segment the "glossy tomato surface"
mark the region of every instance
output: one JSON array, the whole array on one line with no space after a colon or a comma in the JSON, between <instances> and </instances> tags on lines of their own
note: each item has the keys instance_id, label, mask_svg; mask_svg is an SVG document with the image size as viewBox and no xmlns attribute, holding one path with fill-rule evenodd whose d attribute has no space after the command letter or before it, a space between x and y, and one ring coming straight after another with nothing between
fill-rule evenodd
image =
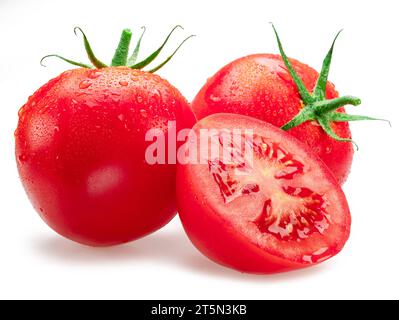
<instances>
[{"instance_id":1,"label":"glossy tomato surface","mask_svg":"<svg viewBox=\"0 0 399 320\"><path fill-rule=\"evenodd\" d=\"M218 113L233 113L251 116L270 123L278 127L282 127L296 116L304 106L297 89L280 56L269 54L258 54L245 57L232 62L223 68L210 78L197 95L192 104L192 108L199 120L211 114ZM337 141L327 135L316 122L306 122L288 132L307 144L325 163L332 171L340 184L344 183L350 171L353 155L353 147L351 143ZM309 91L313 90L319 74L310 67L294 59L290 59L293 66ZM331 123L334 133L343 138L351 138L351 133L347 122ZM338 94L333 85L328 83L326 93L327 99L337 98ZM339 108L338 112L345 112L344 108Z\"/></svg>"},{"instance_id":2,"label":"glossy tomato surface","mask_svg":"<svg viewBox=\"0 0 399 320\"><path fill-rule=\"evenodd\" d=\"M308 147L281 129L259 120L245 116L229 114L216 114L200 120L194 127L192 143L185 145L187 154L198 154L198 161L178 165L177 178L178 209L182 223L190 239L201 252L218 263L243 272L256 273L270 273L286 271L311 266L326 260L340 252L349 236L351 221L350 213L345 196L335 178L323 162L311 152ZM204 144L204 130L213 130ZM240 139L225 139L230 136L237 137L237 129ZM243 130L249 130L250 135Z\"/></svg>"},{"instance_id":3,"label":"glossy tomato surface","mask_svg":"<svg viewBox=\"0 0 399 320\"><path fill-rule=\"evenodd\" d=\"M165 80L156 75L123 67L97 70L79 69L65 72L39 89L20 110L18 127L15 133L17 162L21 180L32 203L43 219L58 233L77 242L94 246L104 246L122 243L141 237L156 230L166 224L175 214L175 165L149 165L145 158L145 151L148 144L144 138L149 129L158 128L167 135L168 121L177 120L178 126L191 128L195 120L186 100L178 91Z\"/></svg>"}]
</instances>

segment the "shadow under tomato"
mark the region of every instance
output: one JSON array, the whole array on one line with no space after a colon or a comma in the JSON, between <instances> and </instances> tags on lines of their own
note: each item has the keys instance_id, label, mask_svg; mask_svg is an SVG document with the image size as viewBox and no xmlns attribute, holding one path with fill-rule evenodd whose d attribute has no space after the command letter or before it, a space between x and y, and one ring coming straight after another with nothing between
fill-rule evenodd
<instances>
[{"instance_id":1,"label":"shadow under tomato","mask_svg":"<svg viewBox=\"0 0 399 320\"><path fill-rule=\"evenodd\" d=\"M70 264L109 264L130 263L144 261L150 261L160 264L171 264L180 268L192 270L194 272L209 276L234 280L256 282L272 282L287 281L310 276L327 270L329 263L310 268L291 272L272 275L261 275L245 274L226 268L215 263L206 258L195 249L186 236L183 230L169 230L159 232L134 242L118 246L105 248L95 248L83 246L65 239L56 235L46 238L41 238L33 242L34 249L45 258L64 262Z\"/></svg>"}]
</instances>

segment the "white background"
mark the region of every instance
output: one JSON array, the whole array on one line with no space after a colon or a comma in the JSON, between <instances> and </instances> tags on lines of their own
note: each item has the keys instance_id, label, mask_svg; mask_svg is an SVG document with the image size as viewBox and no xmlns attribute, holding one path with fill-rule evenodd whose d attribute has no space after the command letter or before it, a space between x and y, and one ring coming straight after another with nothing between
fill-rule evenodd
<instances>
[{"instance_id":1,"label":"white background","mask_svg":"<svg viewBox=\"0 0 399 320\"><path fill-rule=\"evenodd\" d=\"M398 148L399 26L397 1L251 1L179 1L175 0L161 1L79 1L75 0L53 1L28 1L0 0L0 254L0 298L122 298L139 299L212 298L227 299L328 298L399 298L399 271ZM14 131L17 124L17 111L35 90L70 66L56 60L47 62L48 68L40 68L39 61L44 54L57 53L85 62L81 39L74 36L72 27L80 26L85 29L99 57L110 60L122 29L130 26L139 32L143 24L149 28L143 46L147 53L156 48L173 25L182 24L186 30L175 35L167 51L171 51L183 36L194 33L199 36L188 43L173 61L159 73L177 87L190 101L207 79L228 62L244 55L261 52L278 52L269 21L276 23L288 54L318 69L335 34L341 27L345 29L337 44L332 66L331 79L342 93L362 97L363 106L348 108L349 112L383 117L392 120L392 129L384 123L357 123L352 125L353 136L360 146L360 151L356 152L351 175L344 188L352 210L353 226L351 237L343 252L333 259L321 265L307 270L272 276L243 275L211 263L193 248L183 232L178 219L159 232L134 243L107 249L92 249L75 244L58 236L43 223L30 205L18 179L14 157Z\"/></svg>"}]
</instances>

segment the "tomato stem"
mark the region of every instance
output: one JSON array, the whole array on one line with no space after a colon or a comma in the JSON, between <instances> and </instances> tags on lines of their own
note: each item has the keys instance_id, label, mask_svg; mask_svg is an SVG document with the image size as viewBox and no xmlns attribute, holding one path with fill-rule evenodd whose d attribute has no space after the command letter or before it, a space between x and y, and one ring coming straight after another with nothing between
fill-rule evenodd
<instances>
[{"instance_id":1,"label":"tomato stem","mask_svg":"<svg viewBox=\"0 0 399 320\"><path fill-rule=\"evenodd\" d=\"M132 34L131 30L125 28L122 32L119 44L117 48L112 61L111 66L124 66L126 65L129 52L130 44L132 38Z\"/></svg>"}]
</instances>

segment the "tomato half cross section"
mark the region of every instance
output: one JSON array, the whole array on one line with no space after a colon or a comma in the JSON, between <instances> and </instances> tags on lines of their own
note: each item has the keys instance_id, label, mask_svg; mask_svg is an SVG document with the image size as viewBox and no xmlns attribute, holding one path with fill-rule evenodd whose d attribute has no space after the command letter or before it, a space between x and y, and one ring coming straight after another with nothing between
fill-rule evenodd
<instances>
[{"instance_id":1,"label":"tomato half cross section","mask_svg":"<svg viewBox=\"0 0 399 320\"><path fill-rule=\"evenodd\" d=\"M325 261L340 252L349 236L351 220L349 208L344 194L334 176L322 161L306 146L284 131L265 122L245 116L228 114L216 114L203 119L194 126L191 136L185 147L185 153L191 157L187 164L179 164L177 172L177 190L179 214L186 232L196 247L209 258L221 264L243 272L256 273L272 273L307 267ZM195 162L191 154L198 154Z\"/></svg>"}]
</instances>

